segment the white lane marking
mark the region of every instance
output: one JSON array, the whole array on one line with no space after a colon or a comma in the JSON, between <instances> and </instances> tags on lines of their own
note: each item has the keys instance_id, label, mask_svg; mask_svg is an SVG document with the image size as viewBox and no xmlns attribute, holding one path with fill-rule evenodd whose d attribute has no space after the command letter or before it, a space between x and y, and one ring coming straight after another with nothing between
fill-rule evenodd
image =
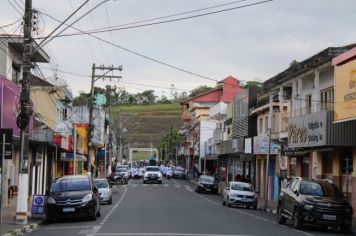
<instances>
[{"instance_id":1,"label":"white lane marking","mask_svg":"<svg viewBox=\"0 0 356 236\"><path fill-rule=\"evenodd\" d=\"M163 184L164 187L169 187L169 184Z\"/></svg>"},{"instance_id":2,"label":"white lane marking","mask_svg":"<svg viewBox=\"0 0 356 236\"><path fill-rule=\"evenodd\" d=\"M177 188L181 188L181 185L177 184L173 185Z\"/></svg>"},{"instance_id":3,"label":"white lane marking","mask_svg":"<svg viewBox=\"0 0 356 236\"><path fill-rule=\"evenodd\" d=\"M184 185L186 190L192 192L193 192L193 190L190 186L186 185Z\"/></svg>"},{"instance_id":4,"label":"white lane marking","mask_svg":"<svg viewBox=\"0 0 356 236\"><path fill-rule=\"evenodd\" d=\"M133 184L130 186L134 187L137 187L137 184Z\"/></svg>"},{"instance_id":5,"label":"white lane marking","mask_svg":"<svg viewBox=\"0 0 356 236\"><path fill-rule=\"evenodd\" d=\"M153 184L153 186L159 186L157 184Z\"/></svg>"},{"instance_id":6,"label":"white lane marking","mask_svg":"<svg viewBox=\"0 0 356 236\"><path fill-rule=\"evenodd\" d=\"M149 185L147 184L143 184L144 187L147 187Z\"/></svg>"},{"instance_id":7,"label":"white lane marking","mask_svg":"<svg viewBox=\"0 0 356 236\"><path fill-rule=\"evenodd\" d=\"M306 232L294 229L293 228L294 231L308 236L314 236L314 235Z\"/></svg>"},{"instance_id":8,"label":"white lane marking","mask_svg":"<svg viewBox=\"0 0 356 236\"><path fill-rule=\"evenodd\" d=\"M84 228L91 228L94 226L62 226L64 227L59 226L57 227L44 227L40 229L43 230L50 230L65 229L69 229Z\"/></svg>"},{"instance_id":9,"label":"white lane marking","mask_svg":"<svg viewBox=\"0 0 356 236\"><path fill-rule=\"evenodd\" d=\"M124 192L119 200L113 207L109 212L104 218L98 226L94 226L91 232L85 235L87 236L91 236L96 235L96 234L101 228L105 222L112 214L121 203L123 200L126 194L127 190L127 188L125 188Z\"/></svg>"},{"instance_id":10,"label":"white lane marking","mask_svg":"<svg viewBox=\"0 0 356 236\"><path fill-rule=\"evenodd\" d=\"M116 236L124 235L131 236L153 236L157 235L158 236L162 235L162 236L166 235L171 236L250 236L248 235L235 235L228 234L230 235L224 234L198 234L180 233L99 233L95 235L101 235L106 236L104 235L111 236L109 235Z\"/></svg>"}]
</instances>

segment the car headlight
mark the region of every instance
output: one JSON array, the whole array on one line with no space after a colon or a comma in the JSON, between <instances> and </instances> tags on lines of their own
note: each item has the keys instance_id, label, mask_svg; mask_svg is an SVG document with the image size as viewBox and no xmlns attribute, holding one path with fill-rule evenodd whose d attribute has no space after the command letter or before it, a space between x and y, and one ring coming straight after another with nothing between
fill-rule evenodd
<instances>
[{"instance_id":1,"label":"car headlight","mask_svg":"<svg viewBox=\"0 0 356 236\"><path fill-rule=\"evenodd\" d=\"M346 208L345 211L345 213L349 213L348 214L352 213L352 208Z\"/></svg>"},{"instance_id":2,"label":"car headlight","mask_svg":"<svg viewBox=\"0 0 356 236\"><path fill-rule=\"evenodd\" d=\"M147 178L148 176L149 175L145 173L144 176L145 177Z\"/></svg>"},{"instance_id":3,"label":"car headlight","mask_svg":"<svg viewBox=\"0 0 356 236\"><path fill-rule=\"evenodd\" d=\"M82 200L82 202L88 202L92 200L92 194L87 194Z\"/></svg>"},{"instance_id":4,"label":"car headlight","mask_svg":"<svg viewBox=\"0 0 356 236\"><path fill-rule=\"evenodd\" d=\"M54 198L52 197L48 197L47 200L47 202L51 204L55 204L56 202Z\"/></svg>"},{"instance_id":5,"label":"car headlight","mask_svg":"<svg viewBox=\"0 0 356 236\"><path fill-rule=\"evenodd\" d=\"M158 178L161 178L162 176L162 174L160 172L158 175Z\"/></svg>"},{"instance_id":6,"label":"car headlight","mask_svg":"<svg viewBox=\"0 0 356 236\"><path fill-rule=\"evenodd\" d=\"M309 210L311 210L315 207L312 205L304 205L304 209Z\"/></svg>"}]
</instances>

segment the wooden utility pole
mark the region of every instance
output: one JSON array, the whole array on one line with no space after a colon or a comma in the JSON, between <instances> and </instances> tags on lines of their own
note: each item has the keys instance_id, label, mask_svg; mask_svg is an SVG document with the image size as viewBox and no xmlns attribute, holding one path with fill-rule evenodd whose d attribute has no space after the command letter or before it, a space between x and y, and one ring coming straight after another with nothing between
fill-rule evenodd
<instances>
[{"instance_id":1,"label":"wooden utility pole","mask_svg":"<svg viewBox=\"0 0 356 236\"><path fill-rule=\"evenodd\" d=\"M91 162L92 158L91 157L93 153L94 150L92 149L93 145L92 146L93 141L94 131L93 117L94 105L94 83L99 79L111 79L119 79L123 77L119 76L111 75L106 75L110 72L117 71L122 71L122 66L117 67L109 66L95 66L95 64L93 64L92 69L91 86L89 102L89 119L87 133L87 150L88 154L87 163L87 174L91 176ZM100 75L95 74L96 70L101 70L105 72Z\"/></svg>"},{"instance_id":2,"label":"wooden utility pole","mask_svg":"<svg viewBox=\"0 0 356 236\"><path fill-rule=\"evenodd\" d=\"M27 216L28 208L27 210L28 184L29 181L28 176L28 148L29 144L28 135L28 126L30 119L30 81L32 76L30 71L32 66L31 59L32 50L32 46L33 40L31 35L32 29L32 0L26 0L25 4L24 23L24 28L23 57L22 66L23 74L21 91L20 100L21 111L17 118L17 125L20 129L20 152L19 175L19 182L17 203L16 214L16 224L27 224Z\"/></svg>"}]
</instances>

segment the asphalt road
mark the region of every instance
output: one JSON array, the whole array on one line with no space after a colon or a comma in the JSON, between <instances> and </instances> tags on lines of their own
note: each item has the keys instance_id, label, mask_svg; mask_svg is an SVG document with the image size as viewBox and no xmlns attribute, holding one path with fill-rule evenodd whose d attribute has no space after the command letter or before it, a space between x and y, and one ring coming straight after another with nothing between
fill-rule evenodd
<instances>
[{"instance_id":1,"label":"asphalt road","mask_svg":"<svg viewBox=\"0 0 356 236\"><path fill-rule=\"evenodd\" d=\"M293 229L290 224L283 226L277 224L275 215L266 212L241 208L230 208L222 206L221 197L217 195L200 194L194 193L194 185L187 181L170 179L172 180L164 180L163 184L143 184L141 180L131 180L128 186L113 186L113 205L101 205L102 216L95 221L83 221L59 222L48 225L41 225L37 230L30 233L31 236L68 236L72 235L95 236L119 236L123 235L134 236L159 236L163 235L174 236L201 236L264 235L312 236L317 235L335 235L336 232L314 228L307 228L302 231Z\"/></svg>"}]
</instances>

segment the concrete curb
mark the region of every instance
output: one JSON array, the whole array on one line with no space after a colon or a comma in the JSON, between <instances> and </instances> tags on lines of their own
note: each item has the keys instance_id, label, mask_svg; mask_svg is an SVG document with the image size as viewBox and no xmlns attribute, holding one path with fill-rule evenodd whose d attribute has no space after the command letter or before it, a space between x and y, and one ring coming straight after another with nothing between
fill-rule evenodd
<instances>
[{"instance_id":1,"label":"concrete curb","mask_svg":"<svg viewBox=\"0 0 356 236\"><path fill-rule=\"evenodd\" d=\"M1 236L19 236L32 231L36 229L38 227L38 223L33 223L26 225L22 226L18 226L20 227L4 234L0 235Z\"/></svg>"}]
</instances>

